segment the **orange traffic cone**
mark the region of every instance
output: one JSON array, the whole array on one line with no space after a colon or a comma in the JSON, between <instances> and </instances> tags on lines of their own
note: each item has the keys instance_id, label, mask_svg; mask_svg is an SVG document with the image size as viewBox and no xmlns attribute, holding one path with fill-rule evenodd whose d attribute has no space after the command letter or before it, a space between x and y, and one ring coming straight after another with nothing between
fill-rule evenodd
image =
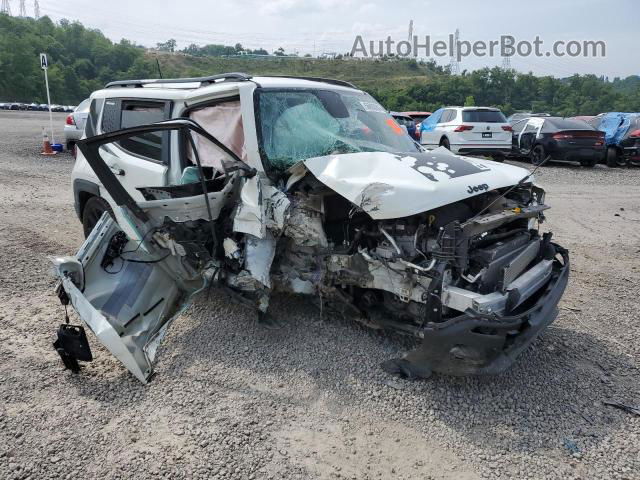
<instances>
[{"instance_id":1,"label":"orange traffic cone","mask_svg":"<svg viewBox=\"0 0 640 480\"><path fill-rule=\"evenodd\" d=\"M43 150L40 155L45 155L49 156L58 154L54 150L53 152L49 138L47 134L43 128Z\"/></svg>"}]
</instances>

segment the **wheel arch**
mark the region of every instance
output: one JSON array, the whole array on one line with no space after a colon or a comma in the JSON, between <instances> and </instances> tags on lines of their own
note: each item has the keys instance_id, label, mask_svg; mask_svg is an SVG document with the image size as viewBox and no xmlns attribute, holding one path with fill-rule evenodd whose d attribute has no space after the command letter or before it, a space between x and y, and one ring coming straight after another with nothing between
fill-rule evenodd
<instances>
[{"instance_id":1,"label":"wheel arch","mask_svg":"<svg viewBox=\"0 0 640 480\"><path fill-rule=\"evenodd\" d=\"M100 198L100 190L98 185L90 181L82 179L77 179L73 181L74 201L74 206L78 217L82 222L82 216L85 205L90 198L95 196Z\"/></svg>"}]
</instances>

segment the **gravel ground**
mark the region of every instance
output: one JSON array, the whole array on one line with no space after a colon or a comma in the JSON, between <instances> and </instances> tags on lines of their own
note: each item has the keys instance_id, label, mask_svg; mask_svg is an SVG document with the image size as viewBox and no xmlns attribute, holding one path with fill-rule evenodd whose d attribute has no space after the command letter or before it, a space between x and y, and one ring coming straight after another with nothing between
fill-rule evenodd
<instances>
[{"instance_id":1,"label":"gravel ground","mask_svg":"<svg viewBox=\"0 0 640 480\"><path fill-rule=\"evenodd\" d=\"M287 322L284 328L273 332L255 325L255 315L214 292L209 298L200 298L173 326L159 354L156 377L147 387L140 384L90 336L95 359L78 376L65 371L51 344L64 312L53 294L54 282L46 255L75 253L83 238L73 209L70 176L73 160L67 153L49 159L38 155L41 127L46 124L46 113L0 111L0 318L3 332L0 348L0 478L238 478L465 479L488 478L640 479L640 417L602 404L607 399L631 405L640 405L640 330L637 324L640 289L640 169L611 170L601 166L592 170L560 164L543 167L537 179L548 189L548 226L572 255L572 278L557 322L503 375L484 379L435 376L427 381L411 382L390 378L378 368L380 362L400 354L402 343L347 322L324 317L301 298L275 297L272 311ZM56 115L56 125L62 128L64 115Z\"/></svg>"}]
</instances>

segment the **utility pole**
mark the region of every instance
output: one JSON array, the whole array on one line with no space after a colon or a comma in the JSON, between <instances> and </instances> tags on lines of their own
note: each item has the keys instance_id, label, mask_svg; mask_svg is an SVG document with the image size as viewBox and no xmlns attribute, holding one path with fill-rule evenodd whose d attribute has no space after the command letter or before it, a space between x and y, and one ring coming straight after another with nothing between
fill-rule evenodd
<instances>
[{"instance_id":1,"label":"utility pole","mask_svg":"<svg viewBox=\"0 0 640 480\"><path fill-rule=\"evenodd\" d=\"M460 72L460 68L459 63L457 59L458 51L458 46L459 38L460 34L459 29L456 29L454 37L454 40L451 51L452 51L452 54L450 62L450 71L452 75L458 75Z\"/></svg>"},{"instance_id":2,"label":"utility pole","mask_svg":"<svg viewBox=\"0 0 640 480\"><path fill-rule=\"evenodd\" d=\"M408 40L410 43L413 42L413 24L414 26L413 20L410 20L408 31Z\"/></svg>"},{"instance_id":3,"label":"utility pole","mask_svg":"<svg viewBox=\"0 0 640 480\"><path fill-rule=\"evenodd\" d=\"M11 12L9 0L2 0L2 3L0 9L0 13L5 13L3 14L11 15Z\"/></svg>"},{"instance_id":4,"label":"utility pole","mask_svg":"<svg viewBox=\"0 0 640 480\"><path fill-rule=\"evenodd\" d=\"M34 17L36 20L40 18L40 9L38 0L34 0Z\"/></svg>"},{"instance_id":5,"label":"utility pole","mask_svg":"<svg viewBox=\"0 0 640 480\"><path fill-rule=\"evenodd\" d=\"M23 18L27 16L25 2L25 0L20 0L19 11L19 17L23 17Z\"/></svg>"}]
</instances>

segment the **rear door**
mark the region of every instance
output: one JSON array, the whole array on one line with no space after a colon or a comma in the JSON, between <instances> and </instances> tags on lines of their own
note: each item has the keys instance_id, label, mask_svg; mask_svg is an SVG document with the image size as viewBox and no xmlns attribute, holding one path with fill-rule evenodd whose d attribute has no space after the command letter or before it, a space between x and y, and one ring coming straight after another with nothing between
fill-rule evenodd
<instances>
[{"instance_id":1,"label":"rear door","mask_svg":"<svg viewBox=\"0 0 640 480\"><path fill-rule=\"evenodd\" d=\"M136 201L145 200L136 188L151 185L165 185L169 162L171 135L169 131L148 131L135 136L103 145L101 153L103 159L114 174L118 176L121 183ZM113 98L105 100L102 117L101 132L107 134L123 129L149 124L169 119L171 115L171 101L127 98Z\"/></svg>"},{"instance_id":2,"label":"rear door","mask_svg":"<svg viewBox=\"0 0 640 480\"><path fill-rule=\"evenodd\" d=\"M512 141L512 137L508 122L500 110L485 109L479 108L477 109L464 109L462 112L462 117L461 121L462 125L469 125L474 126L472 130L465 131L463 134L466 140L474 144L490 144L511 145Z\"/></svg>"},{"instance_id":3,"label":"rear door","mask_svg":"<svg viewBox=\"0 0 640 480\"><path fill-rule=\"evenodd\" d=\"M193 295L205 287L216 270L212 262L220 252L214 229L223 208L228 202L235 202L240 179L248 169L240 159L218 142L218 146L225 156L225 173L202 182L203 168L194 183L143 188L144 201L135 201L123 185L123 178L114 174L103 157L109 158L106 147L138 137L180 131L182 136L195 133L215 143L215 139L194 122L186 120L142 127L97 136L78 142L78 146L114 202L114 212L118 224L106 212L74 257L57 257L54 261L63 289L80 318L93 332L101 343L141 381L146 383L152 375L156 351L170 324L188 304ZM191 152L198 152L193 142Z\"/></svg>"}]
</instances>

